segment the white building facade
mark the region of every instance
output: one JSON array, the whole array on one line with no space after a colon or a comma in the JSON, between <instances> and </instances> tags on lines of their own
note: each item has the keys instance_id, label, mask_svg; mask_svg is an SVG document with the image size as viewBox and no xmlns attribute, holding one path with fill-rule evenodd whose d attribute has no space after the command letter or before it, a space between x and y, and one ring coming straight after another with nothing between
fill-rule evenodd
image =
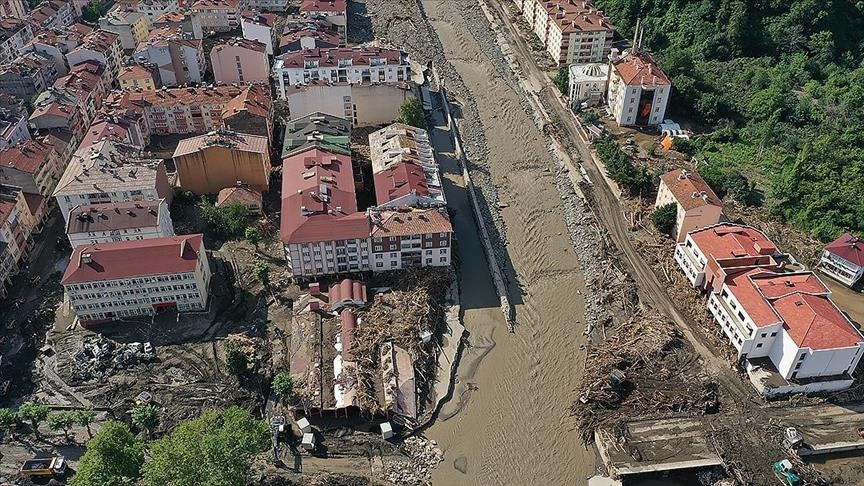
<instances>
[{"instance_id":1,"label":"white building facade","mask_svg":"<svg viewBox=\"0 0 864 486\"><path fill-rule=\"evenodd\" d=\"M647 54L641 54L635 55L626 53L620 57L613 57L611 64L611 70L607 96L608 105L613 117L620 126L644 126L657 125L664 120L666 109L671 92L672 86L668 78L656 65Z\"/></svg>"},{"instance_id":2,"label":"white building facade","mask_svg":"<svg viewBox=\"0 0 864 486\"><path fill-rule=\"evenodd\" d=\"M82 245L93 245L103 243L161 238L175 236L168 206L164 199L156 201L145 201L111 204L100 204L76 207L72 210L66 230L72 248Z\"/></svg>"}]
</instances>

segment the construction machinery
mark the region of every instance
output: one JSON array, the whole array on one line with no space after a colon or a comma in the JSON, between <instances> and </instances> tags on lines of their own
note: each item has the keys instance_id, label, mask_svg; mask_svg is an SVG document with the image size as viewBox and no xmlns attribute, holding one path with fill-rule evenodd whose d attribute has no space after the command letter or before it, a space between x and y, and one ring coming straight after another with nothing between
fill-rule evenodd
<instances>
[{"instance_id":1,"label":"construction machinery","mask_svg":"<svg viewBox=\"0 0 864 486\"><path fill-rule=\"evenodd\" d=\"M62 456L52 456L54 457L38 458L27 460L21 466L19 473L22 477L45 477L62 478L66 472L67 466L66 459Z\"/></svg>"},{"instance_id":2,"label":"construction machinery","mask_svg":"<svg viewBox=\"0 0 864 486\"><path fill-rule=\"evenodd\" d=\"M773 471L780 481L781 480L784 485L791 486L799 486L802 482L801 477L794 471L792 463L788 460L784 459L785 460L778 461L773 464Z\"/></svg>"}]
</instances>

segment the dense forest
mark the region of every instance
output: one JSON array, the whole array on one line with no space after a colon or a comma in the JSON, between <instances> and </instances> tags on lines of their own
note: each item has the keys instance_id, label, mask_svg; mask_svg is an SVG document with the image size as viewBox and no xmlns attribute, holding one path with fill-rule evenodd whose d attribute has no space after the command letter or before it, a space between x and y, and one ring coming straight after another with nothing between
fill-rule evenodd
<instances>
[{"instance_id":1,"label":"dense forest","mask_svg":"<svg viewBox=\"0 0 864 486\"><path fill-rule=\"evenodd\" d=\"M846 229L864 235L864 38L864 0L595 0L595 4L608 15L622 35L631 36L638 17L645 24L644 44L674 82L669 116L695 124L704 133L680 147L708 164L699 167L705 178L716 188L747 204L763 204L775 215L823 240L830 240Z\"/></svg>"}]
</instances>

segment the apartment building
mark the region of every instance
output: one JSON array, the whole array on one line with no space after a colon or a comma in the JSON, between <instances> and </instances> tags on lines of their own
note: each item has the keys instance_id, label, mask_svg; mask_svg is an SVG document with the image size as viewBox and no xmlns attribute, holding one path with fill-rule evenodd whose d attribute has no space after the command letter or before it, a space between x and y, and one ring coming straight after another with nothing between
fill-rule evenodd
<instances>
[{"instance_id":1,"label":"apartment building","mask_svg":"<svg viewBox=\"0 0 864 486\"><path fill-rule=\"evenodd\" d=\"M164 199L170 204L173 197L173 189L169 181L164 162L160 159L149 159L144 156L140 148L114 141L106 140L78 150L71 159L55 189L54 195L66 223L73 208L77 206L105 203L119 203L133 201L152 201Z\"/></svg>"},{"instance_id":2,"label":"apartment building","mask_svg":"<svg viewBox=\"0 0 864 486\"><path fill-rule=\"evenodd\" d=\"M345 48L315 49L283 54L274 63L274 75L278 81L280 97L285 100L287 88L294 86L300 86L316 81L335 83L368 84L377 83L391 83L411 80L410 60L408 54L400 49L365 46Z\"/></svg>"},{"instance_id":3,"label":"apartment building","mask_svg":"<svg viewBox=\"0 0 864 486\"><path fill-rule=\"evenodd\" d=\"M155 65L158 70L158 75L162 85L168 87L202 82L206 67L202 40L190 38L179 31L166 28L159 28L153 30L145 41L138 45L134 57L140 63L147 63Z\"/></svg>"},{"instance_id":4,"label":"apartment building","mask_svg":"<svg viewBox=\"0 0 864 486\"><path fill-rule=\"evenodd\" d=\"M52 58L37 52L25 52L10 64L0 68L0 90L7 93L23 99L29 99L45 90L54 83L58 76L57 70Z\"/></svg>"},{"instance_id":5,"label":"apartment building","mask_svg":"<svg viewBox=\"0 0 864 486\"><path fill-rule=\"evenodd\" d=\"M115 141L123 144L141 147L146 147L149 143L150 138L149 133L136 120L125 117L111 116L100 113L94 121L88 128L80 144L79 148L88 147L102 141Z\"/></svg>"},{"instance_id":6,"label":"apartment building","mask_svg":"<svg viewBox=\"0 0 864 486\"><path fill-rule=\"evenodd\" d=\"M287 31L281 36L279 44L279 54L285 54L304 50L317 49L327 49L339 47L342 43L341 37L336 32L320 26L314 24L303 27L297 30Z\"/></svg>"},{"instance_id":7,"label":"apartment building","mask_svg":"<svg viewBox=\"0 0 864 486\"><path fill-rule=\"evenodd\" d=\"M382 210L378 208L371 208L368 212L371 223L372 255L373 271L395 270L423 266L449 266L451 261L451 240L453 231L445 206L436 208L401 208L397 210Z\"/></svg>"},{"instance_id":8,"label":"apartment building","mask_svg":"<svg viewBox=\"0 0 864 486\"><path fill-rule=\"evenodd\" d=\"M33 222L33 218L22 191L17 187L0 184L0 297L5 297L8 291L7 286L10 277L17 274L29 252Z\"/></svg>"},{"instance_id":9,"label":"apartment building","mask_svg":"<svg viewBox=\"0 0 864 486\"><path fill-rule=\"evenodd\" d=\"M534 30L538 37L544 44L549 55L561 65L604 62L610 54L614 35L614 28L602 11L597 10L590 1L572 0L559 0L554 2L542 1L542 6L537 6L534 22Z\"/></svg>"},{"instance_id":10,"label":"apartment building","mask_svg":"<svg viewBox=\"0 0 864 486\"><path fill-rule=\"evenodd\" d=\"M377 205L381 209L394 209L404 207L441 207L446 205L439 169L426 131L400 123L396 123L369 134L369 144Z\"/></svg>"},{"instance_id":11,"label":"apartment building","mask_svg":"<svg viewBox=\"0 0 864 486\"><path fill-rule=\"evenodd\" d=\"M399 107L406 101L416 96L413 86L410 82L397 82L362 84L354 84L350 82L333 83L328 81L314 81L302 86L286 87L284 98L292 116L301 117L317 112L322 112L352 120L352 127L377 126L394 122L399 116Z\"/></svg>"},{"instance_id":12,"label":"apartment building","mask_svg":"<svg viewBox=\"0 0 864 486\"><path fill-rule=\"evenodd\" d=\"M150 22L145 14L129 7L125 7L121 5L115 5L106 15L99 19L99 28L104 31L115 33L119 35L121 46L123 50L134 50L139 44L147 39L149 32L149 28Z\"/></svg>"},{"instance_id":13,"label":"apartment building","mask_svg":"<svg viewBox=\"0 0 864 486\"><path fill-rule=\"evenodd\" d=\"M133 65L129 66L124 66L117 77L122 90L140 88L147 90L154 90L161 86L154 78L154 70L158 72L158 69L150 69L141 65Z\"/></svg>"},{"instance_id":14,"label":"apartment building","mask_svg":"<svg viewBox=\"0 0 864 486\"><path fill-rule=\"evenodd\" d=\"M10 63L22 53L24 47L34 38L34 31L32 25L21 17L8 17L4 18L0 18L0 66Z\"/></svg>"},{"instance_id":15,"label":"apartment building","mask_svg":"<svg viewBox=\"0 0 864 486\"><path fill-rule=\"evenodd\" d=\"M222 127L223 123L238 132L266 135L258 132L263 128L269 132L272 128L272 116L273 110L268 87L261 85L251 85L246 87L224 86L193 88L164 88L152 91L138 89L124 92L112 98L112 106L137 112L147 119L147 124L151 134L161 135L168 134L204 133Z\"/></svg>"},{"instance_id":16,"label":"apartment building","mask_svg":"<svg viewBox=\"0 0 864 486\"><path fill-rule=\"evenodd\" d=\"M689 232L719 223L723 209L722 201L711 188L697 172L684 169L676 169L661 176L655 203L655 208L670 204L674 204L678 210L672 234L679 243L684 241Z\"/></svg>"},{"instance_id":17,"label":"apartment building","mask_svg":"<svg viewBox=\"0 0 864 486\"><path fill-rule=\"evenodd\" d=\"M73 248L83 245L94 245L102 243L174 237L174 231L168 204L162 199L151 201L134 201L118 203L107 203L79 206L72 209L66 228L66 233Z\"/></svg>"},{"instance_id":18,"label":"apartment building","mask_svg":"<svg viewBox=\"0 0 864 486\"><path fill-rule=\"evenodd\" d=\"M146 18L148 27L152 27L158 18L169 13L178 11L180 7L178 0L139 0L135 1L127 0L117 3L122 7L132 9L143 14Z\"/></svg>"},{"instance_id":19,"label":"apartment building","mask_svg":"<svg viewBox=\"0 0 864 486\"><path fill-rule=\"evenodd\" d=\"M347 38L347 0L302 0L300 4L300 14L306 18L317 19L322 19L334 26L337 30L344 43Z\"/></svg>"},{"instance_id":20,"label":"apartment building","mask_svg":"<svg viewBox=\"0 0 864 486\"><path fill-rule=\"evenodd\" d=\"M687 277L692 286L700 289L717 291L730 273L750 268L778 269L791 261L791 257L780 252L774 244L761 231L748 226L733 224L719 224L690 232L682 243L677 244L674 255L674 259Z\"/></svg>"},{"instance_id":21,"label":"apartment building","mask_svg":"<svg viewBox=\"0 0 864 486\"><path fill-rule=\"evenodd\" d=\"M162 238L104 243L79 246L73 251L69 265L61 280L70 303L83 326L94 325L134 317L149 316L161 311L201 311L206 310L211 273L201 234Z\"/></svg>"},{"instance_id":22,"label":"apartment building","mask_svg":"<svg viewBox=\"0 0 864 486\"><path fill-rule=\"evenodd\" d=\"M14 109L0 108L0 149L4 149L8 147L17 145L32 138L27 126L28 116L25 110L19 111Z\"/></svg>"},{"instance_id":23,"label":"apartment building","mask_svg":"<svg viewBox=\"0 0 864 486\"><path fill-rule=\"evenodd\" d=\"M845 233L826 246L819 261L819 268L823 273L847 286L852 287L864 277L864 241L848 233Z\"/></svg>"},{"instance_id":24,"label":"apartment building","mask_svg":"<svg viewBox=\"0 0 864 486\"><path fill-rule=\"evenodd\" d=\"M66 61L65 55L70 49L70 45L74 48L77 44L73 37L69 43L66 42L67 38L61 38L56 33L49 31L44 31L39 33L23 48L25 52L34 52L50 59L53 63L57 76L65 76L69 71Z\"/></svg>"},{"instance_id":25,"label":"apartment building","mask_svg":"<svg viewBox=\"0 0 864 486\"><path fill-rule=\"evenodd\" d=\"M245 11L241 18L241 29L243 38L252 40L256 40L262 43L266 46L266 52L268 56L274 55L272 30L277 17L273 14L266 14L255 11Z\"/></svg>"},{"instance_id":26,"label":"apartment building","mask_svg":"<svg viewBox=\"0 0 864 486\"><path fill-rule=\"evenodd\" d=\"M587 103L590 105L597 105L605 95L607 90L606 84L608 79L608 72L609 68L607 64L595 63L589 63L587 64L572 64L569 66L568 91L568 98L573 108L580 108L581 103Z\"/></svg>"},{"instance_id":27,"label":"apartment building","mask_svg":"<svg viewBox=\"0 0 864 486\"><path fill-rule=\"evenodd\" d=\"M102 64L105 68L103 80L107 86L112 86L118 75L122 58L122 51L119 34L102 30L96 30L84 36L80 45L66 53L67 62L70 67L86 61L94 61Z\"/></svg>"},{"instance_id":28,"label":"apartment building","mask_svg":"<svg viewBox=\"0 0 864 486\"><path fill-rule=\"evenodd\" d=\"M287 122L285 128L282 157L283 159L292 154L312 147L316 147L331 153L337 153L345 155L351 155L351 122L346 119L320 112L316 112Z\"/></svg>"},{"instance_id":29,"label":"apartment building","mask_svg":"<svg viewBox=\"0 0 864 486\"><path fill-rule=\"evenodd\" d=\"M647 53L631 53L625 52L621 57L613 53L610 59L610 77L607 96L610 111L619 126L644 126L657 125L663 121L672 86L669 79Z\"/></svg>"},{"instance_id":30,"label":"apartment building","mask_svg":"<svg viewBox=\"0 0 864 486\"><path fill-rule=\"evenodd\" d=\"M269 82L269 64L266 45L260 42L243 38L236 38L227 40L214 45L210 54L210 59L215 81L225 83Z\"/></svg>"},{"instance_id":31,"label":"apartment building","mask_svg":"<svg viewBox=\"0 0 864 486\"><path fill-rule=\"evenodd\" d=\"M63 90L77 93L82 106L85 108L86 119L91 120L95 117L96 113L101 107L103 96L107 90L102 77L102 66L88 61L84 63L74 66L71 73L56 80L53 86L54 90Z\"/></svg>"},{"instance_id":32,"label":"apartment building","mask_svg":"<svg viewBox=\"0 0 864 486\"><path fill-rule=\"evenodd\" d=\"M53 30L61 30L67 27L73 23L77 15L75 11L74 5L71 0L48 0L42 2L31 10L26 18L34 25L42 29Z\"/></svg>"},{"instance_id":33,"label":"apartment building","mask_svg":"<svg viewBox=\"0 0 864 486\"><path fill-rule=\"evenodd\" d=\"M0 150L0 182L20 187L23 192L49 197L51 196L64 170L60 162L60 156L52 146L37 140L28 140L13 147L8 147Z\"/></svg>"},{"instance_id":34,"label":"apartment building","mask_svg":"<svg viewBox=\"0 0 864 486\"><path fill-rule=\"evenodd\" d=\"M193 39L203 39L203 30L200 23L199 14L187 10L185 11L174 11L163 14L154 21L153 20L152 29L165 28L175 32L181 32L185 37Z\"/></svg>"},{"instance_id":35,"label":"apartment building","mask_svg":"<svg viewBox=\"0 0 864 486\"><path fill-rule=\"evenodd\" d=\"M214 194L227 187L231 187L238 183L247 185L258 191L265 192L269 189L269 183L271 167L270 162L269 142L267 137L246 134L220 129L207 134L181 140L174 153L173 158L177 173L177 185L184 191L189 191L195 194Z\"/></svg>"},{"instance_id":36,"label":"apartment building","mask_svg":"<svg viewBox=\"0 0 864 486\"><path fill-rule=\"evenodd\" d=\"M52 87L39 95L34 103L34 110L28 120L30 127L35 130L58 129L68 130L73 136L73 144L77 144L81 139L90 121L88 110L84 105L77 91L70 89L57 89Z\"/></svg>"},{"instance_id":37,"label":"apartment building","mask_svg":"<svg viewBox=\"0 0 864 486\"><path fill-rule=\"evenodd\" d=\"M288 0L249 0L249 8L256 10L271 12L283 12L287 11L292 3Z\"/></svg>"},{"instance_id":38,"label":"apartment building","mask_svg":"<svg viewBox=\"0 0 864 486\"><path fill-rule=\"evenodd\" d=\"M24 18L27 11L26 8L27 3L23 0L0 0L0 18L6 17L17 18Z\"/></svg>"},{"instance_id":39,"label":"apartment building","mask_svg":"<svg viewBox=\"0 0 864 486\"><path fill-rule=\"evenodd\" d=\"M201 26L204 31L225 32L233 30L240 27L240 21L242 14L248 7L248 0L196 0L190 7L191 12L198 15Z\"/></svg>"}]
</instances>

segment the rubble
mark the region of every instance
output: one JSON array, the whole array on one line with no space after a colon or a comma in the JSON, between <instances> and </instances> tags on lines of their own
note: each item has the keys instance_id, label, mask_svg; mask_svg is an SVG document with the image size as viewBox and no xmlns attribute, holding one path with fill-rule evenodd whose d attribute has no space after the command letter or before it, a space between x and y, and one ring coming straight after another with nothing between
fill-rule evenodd
<instances>
[{"instance_id":1,"label":"rubble","mask_svg":"<svg viewBox=\"0 0 864 486\"><path fill-rule=\"evenodd\" d=\"M112 341L100 335L89 336L82 341L80 350L74 355L73 366L71 377L73 382L81 382L93 379L100 379L115 374L117 370L129 368L140 363L146 363L156 358L151 342L135 342L124 344Z\"/></svg>"},{"instance_id":2,"label":"rubble","mask_svg":"<svg viewBox=\"0 0 864 486\"><path fill-rule=\"evenodd\" d=\"M444 452L437 447L437 443L418 436L406 438L401 447L402 451L409 459L388 459L384 461L382 474L384 479L396 484L415 485L431 485L431 470L443 461Z\"/></svg>"}]
</instances>

